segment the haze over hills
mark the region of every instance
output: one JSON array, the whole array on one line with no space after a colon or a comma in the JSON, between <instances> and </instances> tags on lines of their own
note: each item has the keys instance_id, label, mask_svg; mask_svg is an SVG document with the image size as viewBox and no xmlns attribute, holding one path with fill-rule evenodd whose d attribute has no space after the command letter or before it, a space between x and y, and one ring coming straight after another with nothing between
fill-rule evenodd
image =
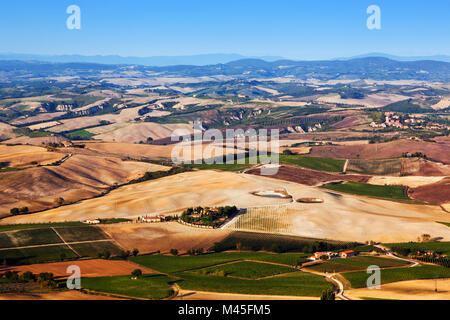
<instances>
[{"instance_id":1,"label":"haze over hills","mask_svg":"<svg viewBox=\"0 0 450 320\"><path fill-rule=\"evenodd\" d=\"M392 60L403 61L415 61L430 60L437 61L450 62L450 55L443 55L421 56L402 56L394 55L383 53L368 53L366 54L358 55L350 57L344 58L340 58L337 60L348 60L361 58L376 57L382 57L387 58Z\"/></svg>"},{"instance_id":2,"label":"haze over hills","mask_svg":"<svg viewBox=\"0 0 450 320\"><path fill-rule=\"evenodd\" d=\"M450 81L450 63L446 62L426 60L420 61L398 61L380 57L370 57L347 60L313 61L303 61L281 60L271 62L260 59L243 59L221 64L202 66L187 65L163 66L165 67L122 64L118 65L85 63L53 63L34 61L0 61L1 80L8 81L21 78L24 76L29 77L37 76L41 77L70 76L86 77L99 80L103 76L97 71L106 70L129 77L129 70L133 71L136 77L148 76L157 73L169 76L197 77L214 76L220 75L243 79L259 78L292 77L302 80L313 78L323 80L348 80L359 79L392 80L448 81Z\"/></svg>"},{"instance_id":3,"label":"haze over hills","mask_svg":"<svg viewBox=\"0 0 450 320\"><path fill-rule=\"evenodd\" d=\"M206 54L175 56L162 56L140 57L112 55L102 55L90 56L73 54L75 55L47 55L27 54L5 53L0 55L0 60L16 60L27 61L31 60L58 63L73 63L71 62L86 63L113 64L132 64L150 66L192 65L197 66L219 64L247 58L255 58L267 61L274 61L283 59L282 57L276 56L270 56L250 57L238 54Z\"/></svg>"},{"instance_id":4,"label":"haze over hills","mask_svg":"<svg viewBox=\"0 0 450 320\"><path fill-rule=\"evenodd\" d=\"M248 56L234 53L228 54L217 53L209 54L186 55L174 56L157 56L141 57L113 55L98 55L92 56L76 54L66 55L45 55L33 54L11 53L0 53L0 60L38 61L57 63L86 63L109 64L128 64L159 67L183 65L202 66L221 64L225 64L239 60L250 59L257 59L269 62L274 62L282 60L297 61L315 61L310 59L288 59L281 56L273 56L269 55L263 56ZM400 56L383 53L368 53L354 56L338 58L328 60L351 60L363 58L373 58L380 57L398 61L417 61L428 60L450 62L450 55L418 56Z\"/></svg>"}]
</instances>

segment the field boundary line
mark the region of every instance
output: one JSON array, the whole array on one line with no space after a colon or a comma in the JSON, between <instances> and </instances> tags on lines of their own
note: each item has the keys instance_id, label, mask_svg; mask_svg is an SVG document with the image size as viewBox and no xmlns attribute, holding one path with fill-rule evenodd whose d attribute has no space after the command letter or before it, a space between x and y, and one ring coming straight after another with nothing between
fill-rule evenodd
<instances>
[{"instance_id":1,"label":"field boundary line","mask_svg":"<svg viewBox=\"0 0 450 320\"><path fill-rule=\"evenodd\" d=\"M35 248L44 247L59 246L63 246L65 245L69 247L70 248L69 244L82 244L100 242L112 242L111 240L107 239L102 239L104 240L84 241L75 242L65 243L60 243L48 244L36 245L28 246L14 247L4 248L0 248L0 251L13 250L18 249L22 249ZM71 249L74 251L72 248Z\"/></svg>"},{"instance_id":2,"label":"field boundary line","mask_svg":"<svg viewBox=\"0 0 450 320\"><path fill-rule=\"evenodd\" d=\"M82 257L81 256L74 248L73 250L73 247L68 244L65 240L54 227L51 227L51 228L58 236L70 250L72 250L78 257Z\"/></svg>"},{"instance_id":3,"label":"field boundary line","mask_svg":"<svg viewBox=\"0 0 450 320\"><path fill-rule=\"evenodd\" d=\"M345 164L344 162L344 166L342 172L342 173L346 174L349 163L350 162L349 159L346 159Z\"/></svg>"},{"instance_id":4,"label":"field boundary line","mask_svg":"<svg viewBox=\"0 0 450 320\"><path fill-rule=\"evenodd\" d=\"M123 251L126 251L126 248L122 246L119 242L115 240L111 234L105 230L100 226L99 228L100 228L102 232L103 232L109 237L111 242L112 242Z\"/></svg>"}]
</instances>

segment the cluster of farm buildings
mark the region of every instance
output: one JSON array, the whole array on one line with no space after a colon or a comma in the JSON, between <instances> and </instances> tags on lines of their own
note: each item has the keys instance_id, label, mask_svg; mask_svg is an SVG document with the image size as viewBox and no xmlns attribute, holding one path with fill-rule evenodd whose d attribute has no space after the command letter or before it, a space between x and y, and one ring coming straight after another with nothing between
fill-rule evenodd
<instances>
[{"instance_id":1,"label":"cluster of farm buildings","mask_svg":"<svg viewBox=\"0 0 450 320\"><path fill-rule=\"evenodd\" d=\"M385 112L385 121L382 123L371 122L370 125L373 128L383 128L392 127L402 129L407 129L413 127L416 129L422 129L441 130L450 129L450 127L437 123L428 122L428 124L424 126L426 120L417 118L419 116L411 115L406 116L404 115L400 116L394 112Z\"/></svg>"},{"instance_id":2,"label":"cluster of farm buildings","mask_svg":"<svg viewBox=\"0 0 450 320\"><path fill-rule=\"evenodd\" d=\"M328 260L338 258L345 258L343 259L349 258L356 255L356 252L352 250L348 250L346 251L340 252L338 253L330 251L328 252L315 252L313 256L309 257L308 259L313 261L322 260Z\"/></svg>"}]
</instances>

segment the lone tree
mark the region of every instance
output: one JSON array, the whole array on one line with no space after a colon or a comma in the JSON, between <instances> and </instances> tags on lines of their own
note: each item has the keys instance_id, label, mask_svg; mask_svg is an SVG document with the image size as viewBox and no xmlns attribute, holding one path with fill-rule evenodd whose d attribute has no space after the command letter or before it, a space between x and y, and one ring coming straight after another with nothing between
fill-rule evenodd
<instances>
[{"instance_id":1,"label":"lone tree","mask_svg":"<svg viewBox=\"0 0 450 320\"><path fill-rule=\"evenodd\" d=\"M139 254L139 250L135 248L135 249L132 250L132 254L133 256L137 256Z\"/></svg>"},{"instance_id":2,"label":"lone tree","mask_svg":"<svg viewBox=\"0 0 450 320\"><path fill-rule=\"evenodd\" d=\"M142 270L140 269L135 269L131 274L133 278L140 278L142 275Z\"/></svg>"},{"instance_id":3,"label":"lone tree","mask_svg":"<svg viewBox=\"0 0 450 320\"><path fill-rule=\"evenodd\" d=\"M171 248L170 253L175 256L178 255L178 250L176 249L172 249Z\"/></svg>"},{"instance_id":4,"label":"lone tree","mask_svg":"<svg viewBox=\"0 0 450 320\"><path fill-rule=\"evenodd\" d=\"M323 291L320 299L323 300L335 300L335 294L332 289L328 289Z\"/></svg>"},{"instance_id":5,"label":"lone tree","mask_svg":"<svg viewBox=\"0 0 450 320\"><path fill-rule=\"evenodd\" d=\"M11 214L14 215L18 215L20 212L19 208L12 208L10 211Z\"/></svg>"},{"instance_id":6,"label":"lone tree","mask_svg":"<svg viewBox=\"0 0 450 320\"><path fill-rule=\"evenodd\" d=\"M60 206L60 205L64 204L65 201L64 198L60 197L55 199L54 198L54 202L55 204Z\"/></svg>"}]
</instances>

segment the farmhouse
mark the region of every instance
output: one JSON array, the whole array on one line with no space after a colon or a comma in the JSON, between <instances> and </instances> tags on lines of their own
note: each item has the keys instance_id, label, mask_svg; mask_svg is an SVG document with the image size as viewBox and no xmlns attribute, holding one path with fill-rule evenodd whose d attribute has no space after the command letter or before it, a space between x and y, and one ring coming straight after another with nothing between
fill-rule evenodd
<instances>
[{"instance_id":1,"label":"farmhouse","mask_svg":"<svg viewBox=\"0 0 450 320\"><path fill-rule=\"evenodd\" d=\"M352 250L347 250L349 251L340 252L340 257L345 259L356 255L356 253Z\"/></svg>"},{"instance_id":2,"label":"farmhouse","mask_svg":"<svg viewBox=\"0 0 450 320\"><path fill-rule=\"evenodd\" d=\"M161 218L159 217L143 217L142 220L142 222L147 223L156 223L161 222Z\"/></svg>"},{"instance_id":3,"label":"farmhouse","mask_svg":"<svg viewBox=\"0 0 450 320\"><path fill-rule=\"evenodd\" d=\"M320 260L322 256L323 257L327 257L327 259L331 259L336 258L339 256L337 253L333 252L315 252L313 257L312 255L309 259L314 261L316 260Z\"/></svg>"},{"instance_id":4,"label":"farmhouse","mask_svg":"<svg viewBox=\"0 0 450 320\"><path fill-rule=\"evenodd\" d=\"M100 224L100 220L96 219L85 219L87 220L83 220L82 223L89 224Z\"/></svg>"}]
</instances>

